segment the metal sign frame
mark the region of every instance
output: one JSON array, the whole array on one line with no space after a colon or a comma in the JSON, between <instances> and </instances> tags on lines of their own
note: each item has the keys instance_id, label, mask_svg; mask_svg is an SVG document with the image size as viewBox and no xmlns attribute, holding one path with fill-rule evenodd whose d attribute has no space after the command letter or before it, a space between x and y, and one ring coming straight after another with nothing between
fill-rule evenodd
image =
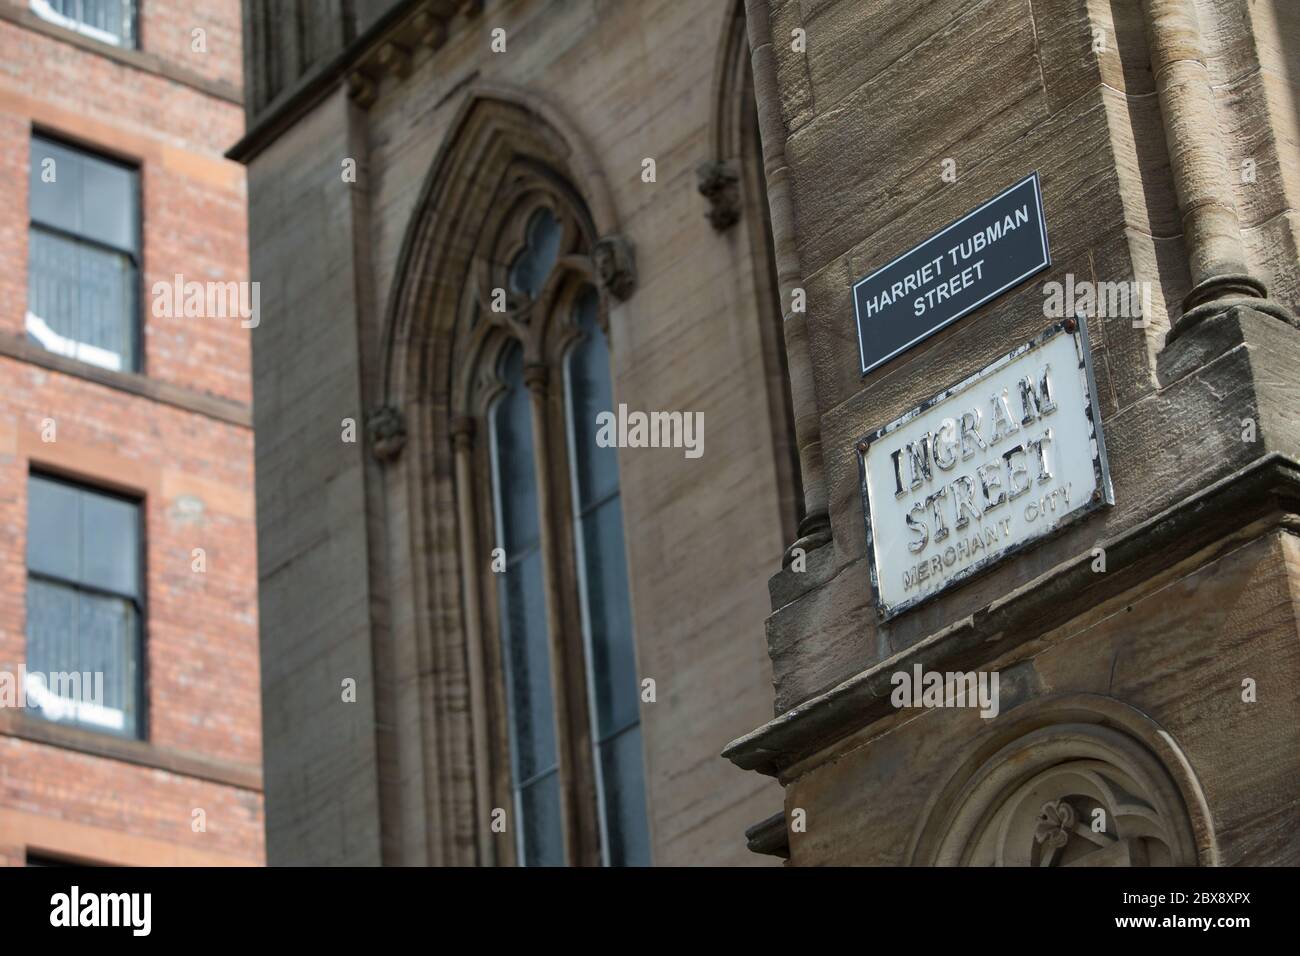
<instances>
[{"instance_id":1,"label":"metal sign frame","mask_svg":"<svg viewBox=\"0 0 1300 956\"><path fill-rule=\"evenodd\" d=\"M853 283L851 290L859 349L861 376L865 375L991 301L1025 280L1050 266L1051 258L1046 226L1039 173L1036 170L992 198L973 209L946 227L901 253L889 262ZM926 330L895 350L867 364L862 319L860 312L858 289L906 258L915 254L1013 192L1024 187L1029 182L1033 182L1033 191L1036 207L1036 218L1041 240L1042 262L1036 264L975 302L935 324L929 325Z\"/></svg>"},{"instance_id":2,"label":"metal sign frame","mask_svg":"<svg viewBox=\"0 0 1300 956\"><path fill-rule=\"evenodd\" d=\"M881 428L859 439L856 443L873 601L882 621L887 621L918 605L934 599L1013 556L1040 544L1101 508L1114 504L1114 493L1107 459L1086 323L1082 315L1051 324L1035 338L1018 346L972 375L938 393ZM989 555L953 574L940 589L887 606L881 596L873 528L866 459L872 445L935 406L983 381L1020 357L1038 349L1060 335L1073 337L1078 364L1075 371L1080 377L1085 400L1084 415L1091 423L1095 445L1092 462L1096 485L1092 498L1083 506L1070 512L1059 521L993 555Z\"/></svg>"}]
</instances>

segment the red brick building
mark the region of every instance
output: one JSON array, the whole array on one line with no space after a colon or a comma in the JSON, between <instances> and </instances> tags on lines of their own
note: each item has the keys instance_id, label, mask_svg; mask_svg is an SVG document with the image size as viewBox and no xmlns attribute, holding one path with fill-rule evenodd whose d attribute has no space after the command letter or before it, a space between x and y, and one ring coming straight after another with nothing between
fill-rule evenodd
<instances>
[{"instance_id":1,"label":"red brick building","mask_svg":"<svg viewBox=\"0 0 1300 956\"><path fill-rule=\"evenodd\" d=\"M249 338L258 320L247 271L245 171L221 154L244 130L239 0L0 0L0 864L70 860L109 864L262 864L264 851ZM204 291L191 309L171 289Z\"/></svg>"}]
</instances>

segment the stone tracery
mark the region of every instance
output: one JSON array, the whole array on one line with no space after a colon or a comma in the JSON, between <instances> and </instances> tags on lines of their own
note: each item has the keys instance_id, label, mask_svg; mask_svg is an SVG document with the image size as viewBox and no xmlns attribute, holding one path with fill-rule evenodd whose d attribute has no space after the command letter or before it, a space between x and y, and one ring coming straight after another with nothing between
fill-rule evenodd
<instances>
[{"instance_id":1,"label":"stone tracery","mask_svg":"<svg viewBox=\"0 0 1300 956\"><path fill-rule=\"evenodd\" d=\"M981 866L1088 867L1163 866L1196 865L1200 859L1192 821L1182 794L1160 759L1141 742L1123 731L1099 724L1059 723L1040 727L1009 742L967 775L957 774L925 827L913 862L924 864Z\"/></svg>"}]
</instances>

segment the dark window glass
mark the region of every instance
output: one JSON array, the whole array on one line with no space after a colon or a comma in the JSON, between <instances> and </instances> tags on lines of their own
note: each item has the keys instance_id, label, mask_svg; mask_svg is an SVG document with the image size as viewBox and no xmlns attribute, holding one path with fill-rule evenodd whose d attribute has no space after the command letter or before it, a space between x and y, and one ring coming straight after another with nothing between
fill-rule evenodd
<instances>
[{"instance_id":1,"label":"dark window glass","mask_svg":"<svg viewBox=\"0 0 1300 956\"><path fill-rule=\"evenodd\" d=\"M133 169L34 135L31 148L29 183L29 242L27 331L30 339L51 351L114 370L133 370L137 367L139 246L138 173Z\"/></svg>"},{"instance_id":2,"label":"dark window glass","mask_svg":"<svg viewBox=\"0 0 1300 956\"><path fill-rule=\"evenodd\" d=\"M522 824L526 866L564 866L565 855L562 836L563 832L560 801L560 781L558 772L554 770L520 788L519 801Z\"/></svg>"},{"instance_id":3,"label":"dark window glass","mask_svg":"<svg viewBox=\"0 0 1300 956\"><path fill-rule=\"evenodd\" d=\"M581 551L585 581L585 601L590 638L591 666L594 680L595 716L602 737L614 734L639 720L639 700L631 623L620 499L615 495L582 515L580 519Z\"/></svg>"},{"instance_id":4,"label":"dark window glass","mask_svg":"<svg viewBox=\"0 0 1300 956\"><path fill-rule=\"evenodd\" d=\"M138 531L138 505L122 499L83 493L82 503L81 580L86 584L115 593L134 596L139 594L137 558L139 548Z\"/></svg>"},{"instance_id":5,"label":"dark window glass","mask_svg":"<svg viewBox=\"0 0 1300 956\"><path fill-rule=\"evenodd\" d=\"M569 355L566 370L571 419L573 427L572 457L579 503L584 507L598 503L618 493L619 483L616 447L600 447L595 441L597 415L616 411L613 404L609 367L609 354L603 332L595 321L596 297L593 290L580 297L577 307L579 324L584 332L584 338Z\"/></svg>"},{"instance_id":6,"label":"dark window glass","mask_svg":"<svg viewBox=\"0 0 1300 956\"><path fill-rule=\"evenodd\" d=\"M27 558L29 570L72 581L77 580L80 574L80 491L73 486L32 476L28 488L28 513Z\"/></svg>"},{"instance_id":7,"label":"dark window glass","mask_svg":"<svg viewBox=\"0 0 1300 956\"><path fill-rule=\"evenodd\" d=\"M510 557L538 544L540 532L532 426L531 400L522 378L522 350L514 345L503 359L501 373L507 389L495 406L493 429L497 452L496 463L497 491L501 513L501 545Z\"/></svg>"},{"instance_id":8,"label":"dark window glass","mask_svg":"<svg viewBox=\"0 0 1300 956\"><path fill-rule=\"evenodd\" d=\"M615 866L646 866L650 864L650 855L646 800L642 760L641 730L639 723L598 744L602 792L609 853L609 864Z\"/></svg>"},{"instance_id":9,"label":"dark window glass","mask_svg":"<svg viewBox=\"0 0 1300 956\"><path fill-rule=\"evenodd\" d=\"M32 221L71 233L79 233L82 219L83 185L83 165L80 153L60 144L33 135L31 146L31 159L29 171L29 213Z\"/></svg>"},{"instance_id":10,"label":"dark window glass","mask_svg":"<svg viewBox=\"0 0 1300 956\"><path fill-rule=\"evenodd\" d=\"M115 249L132 250L136 249L136 170L83 153L81 235Z\"/></svg>"},{"instance_id":11,"label":"dark window glass","mask_svg":"<svg viewBox=\"0 0 1300 956\"><path fill-rule=\"evenodd\" d=\"M649 865L650 859L639 714L639 698L620 500L616 448L598 446L596 415L614 410L608 345L597 321L597 295L590 287L579 299L575 318L584 335L567 357L566 375L570 417L570 444L576 499L577 542L594 736L597 748L602 824L607 861L612 865Z\"/></svg>"},{"instance_id":12,"label":"dark window glass","mask_svg":"<svg viewBox=\"0 0 1300 956\"><path fill-rule=\"evenodd\" d=\"M557 762L551 694L549 652L546 629L546 613L541 553L534 547L513 561L508 561L501 581L505 606L505 629L511 679L512 703L516 736L516 777L521 782L553 768Z\"/></svg>"},{"instance_id":13,"label":"dark window glass","mask_svg":"<svg viewBox=\"0 0 1300 956\"><path fill-rule=\"evenodd\" d=\"M509 715L512 774L521 839L521 857L526 865L561 865L565 863L560 811L558 767L540 533L539 503L537 494L530 397L523 381L522 350L515 344L504 355L500 372L507 391L497 402L492 413L492 446L498 540L506 555L506 566L498 581Z\"/></svg>"},{"instance_id":14,"label":"dark window glass","mask_svg":"<svg viewBox=\"0 0 1300 956\"><path fill-rule=\"evenodd\" d=\"M32 475L28 482L27 587L27 702L32 710L45 718L127 736L137 736L141 692L139 662L142 627L141 536L139 504L55 479Z\"/></svg>"},{"instance_id":15,"label":"dark window glass","mask_svg":"<svg viewBox=\"0 0 1300 956\"><path fill-rule=\"evenodd\" d=\"M540 293L558 258L561 235L560 224L549 209L543 207L533 214L526 229L526 246L516 257L510 268L509 279L512 291L535 299Z\"/></svg>"}]
</instances>

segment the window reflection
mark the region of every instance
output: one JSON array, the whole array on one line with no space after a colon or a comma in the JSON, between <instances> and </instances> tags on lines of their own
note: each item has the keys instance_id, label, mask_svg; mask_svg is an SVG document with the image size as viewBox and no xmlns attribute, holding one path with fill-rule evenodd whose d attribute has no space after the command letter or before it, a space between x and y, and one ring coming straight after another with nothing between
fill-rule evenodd
<instances>
[{"instance_id":1,"label":"window reflection","mask_svg":"<svg viewBox=\"0 0 1300 956\"><path fill-rule=\"evenodd\" d=\"M498 546L504 549L507 563L498 583L510 732L512 777L521 842L521 857L526 865L564 865L557 755L540 532L530 399L523 381L523 349L515 343L504 354L499 372L507 391L498 399L492 414L492 446L497 515Z\"/></svg>"},{"instance_id":2,"label":"window reflection","mask_svg":"<svg viewBox=\"0 0 1300 956\"><path fill-rule=\"evenodd\" d=\"M648 865L650 860L639 710L639 696L628 587L616 448L596 445L596 414L613 409L609 347L597 320L598 299L594 290L588 287L578 301L575 319L584 336L568 355L565 367L570 419L570 455L574 481L576 537L591 704L605 854L609 865Z\"/></svg>"}]
</instances>

